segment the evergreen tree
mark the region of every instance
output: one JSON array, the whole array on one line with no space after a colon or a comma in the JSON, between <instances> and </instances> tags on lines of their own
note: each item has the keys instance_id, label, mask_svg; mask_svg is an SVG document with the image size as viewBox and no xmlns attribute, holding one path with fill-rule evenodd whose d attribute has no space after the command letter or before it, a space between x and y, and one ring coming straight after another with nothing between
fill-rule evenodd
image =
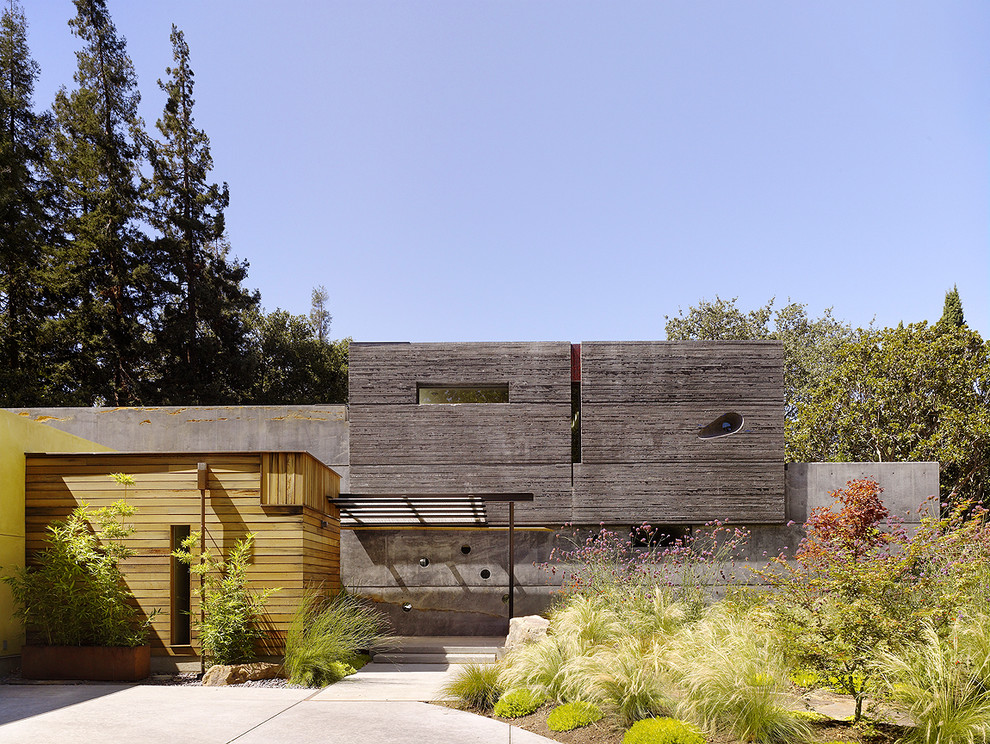
<instances>
[{"instance_id":1,"label":"evergreen tree","mask_svg":"<svg viewBox=\"0 0 990 744\"><path fill-rule=\"evenodd\" d=\"M152 203L150 222L162 236L157 242L168 293L157 326L159 402L179 404L237 403L251 385L251 367L245 363L249 341L248 314L257 308L258 297L242 288L248 264L230 261L224 240L224 212L229 200L227 184L210 183L209 176L213 166L208 136L194 125L194 73L190 66L190 52L182 31L173 26L171 36L174 66L165 69L168 79L157 84L168 95L163 114L156 124L161 137L148 145L153 174L147 183Z\"/></svg>"},{"instance_id":2,"label":"evergreen tree","mask_svg":"<svg viewBox=\"0 0 990 744\"><path fill-rule=\"evenodd\" d=\"M26 16L20 6L12 2L0 17L0 407L40 404L39 378L43 365L39 350L41 329L44 321L44 265L51 192L45 178L47 117L36 115L33 108L33 88L40 69L28 52Z\"/></svg>"},{"instance_id":3,"label":"evergreen tree","mask_svg":"<svg viewBox=\"0 0 990 744\"><path fill-rule=\"evenodd\" d=\"M56 121L53 170L63 197L65 248L59 255L62 297L67 305L55 324L59 337L66 340L62 361L78 385L64 394L64 402L80 404L108 403L119 406L143 402L143 380L148 376L146 331L155 307L155 286L160 272L138 227L142 206L138 185L139 145L142 124L137 113L139 99L134 68L126 52L124 39L118 36L104 0L75 0L77 15L68 23L84 45L77 55L76 90L60 89L54 105Z\"/></svg>"},{"instance_id":4,"label":"evergreen tree","mask_svg":"<svg viewBox=\"0 0 990 744\"><path fill-rule=\"evenodd\" d=\"M328 338L329 329L332 318L327 308L327 304L329 297L328 293L324 285L320 285L312 290L311 297L311 302L310 321L313 327L317 337L322 342L327 342Z\"/></svg>"},{"instance_id":5,"label":"evergreen tree","mask_svg":"<svg viewBox=\"0 0 990 744\"><path fill-rule=\"evenodd\" d=\"M950 331L965 326L965 320L961 300L955 284L952 291L946 293L944 304L943 313L936 325L936 329L941 332Z\"/></svg>"}]
</instances>

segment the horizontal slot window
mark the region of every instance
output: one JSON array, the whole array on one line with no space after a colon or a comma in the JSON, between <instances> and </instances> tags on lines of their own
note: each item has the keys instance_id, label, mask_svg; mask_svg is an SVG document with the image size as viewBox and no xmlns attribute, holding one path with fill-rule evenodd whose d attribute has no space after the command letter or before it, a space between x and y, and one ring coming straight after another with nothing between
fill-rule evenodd
<instances>
[{"instance_id":1,"label":"horizontal slot window","mask_svg":"<svg viewBox=\"0 0 990 744\"><path fill-rule=\"evenodd\" d=\"M418 390L418 404L452 404L475 403L509 403L509 397L508 384L479 386L473 385L446 385L432 386L419 385Z\"/></svg>"}]
</instances>

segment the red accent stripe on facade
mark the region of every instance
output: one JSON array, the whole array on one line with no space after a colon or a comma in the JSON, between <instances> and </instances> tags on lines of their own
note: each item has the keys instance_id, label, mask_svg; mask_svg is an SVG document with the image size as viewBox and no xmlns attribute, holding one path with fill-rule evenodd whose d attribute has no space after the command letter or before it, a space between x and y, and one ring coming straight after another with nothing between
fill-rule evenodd
<instances>
[{"instance_id":1,"label":"red accent stripe on facade","mask_svg":"<svg viewBox=\"0 0 990 744\"><path fill-rule=\"evenodd\" d=\"M581 344L571 344L571 378L572 382L581 382Z\"/></svg>"}]
</instances>

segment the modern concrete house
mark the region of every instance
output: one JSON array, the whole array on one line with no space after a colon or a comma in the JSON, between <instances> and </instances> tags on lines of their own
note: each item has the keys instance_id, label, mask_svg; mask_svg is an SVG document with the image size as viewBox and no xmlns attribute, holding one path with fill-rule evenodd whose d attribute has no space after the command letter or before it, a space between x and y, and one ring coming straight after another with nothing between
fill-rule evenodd
<instances>
[{"instance_id":1,"label":"modern concrete house","mask_svg":"<svg viewBox=\"0 0 990 744\"><path fill-rule=\"evenodd\" d=\"M83 409L24 409L15 414L124 452L219 452L306 451L340 476L340 495L327 510L340 515L340 576L345 587L373 598L389 613L398 634L495 635L505 632L510 605L515 615L539 612L548 605L555 581L533 565L546 560L566 523L592 529L601 524L623 529L646 522L677 535L717 518L753 529L752 558L801 539L798 526L813 507L830 503L829 493L854 477L871 476L879 480L894 511L915 508L938 489L938 463L784 464L783 351L780 342L654 342L381 344L353 343L349 352L350 405L346 406Z\"/></svg>"}]
</instances>

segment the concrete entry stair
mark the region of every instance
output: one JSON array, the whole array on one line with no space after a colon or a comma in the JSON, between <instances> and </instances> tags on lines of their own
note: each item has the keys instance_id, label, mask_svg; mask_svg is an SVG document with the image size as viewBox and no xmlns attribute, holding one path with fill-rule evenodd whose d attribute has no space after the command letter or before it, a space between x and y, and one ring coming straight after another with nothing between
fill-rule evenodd
<instances>
[{"instance_id":1,"label":"concrete entry stair","mask_svg":"<svg viewBox=\"0 0 990 744\"><path fill-rule=\"evenodd\" d=\"M395 638L389 649L373 654L373 662L378 663L405 664L443 664L492 663L496 661L505 642L505 637L451 636L402 636Z\"/></svg>"}]
</instances>

